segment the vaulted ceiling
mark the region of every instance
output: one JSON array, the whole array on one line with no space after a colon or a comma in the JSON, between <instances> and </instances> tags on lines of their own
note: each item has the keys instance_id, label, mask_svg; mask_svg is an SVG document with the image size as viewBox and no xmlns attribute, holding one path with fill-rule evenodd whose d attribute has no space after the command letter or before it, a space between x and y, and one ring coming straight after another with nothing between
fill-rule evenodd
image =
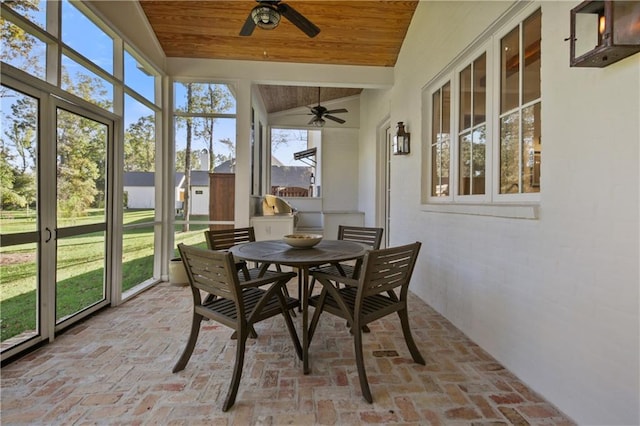
<instances>
[{"instance_id":1,"label":"vaulted ceiling","mask_svg":"<svg viewBox=\"0 0 640 426\"><path fill-rule=\"evenodd\" d=\"M251 11L259 3L251 0L213 1L182 1L140 0L141 5L167 57L219 59L340 65L393 67L395 63L418 1L371 1L363 0L353 1L293 0L280 2L293 8L318 27L321 32L312 39L284 17L274 30L266 30L256 27L251 36L239 36L240 31ZM300 106L316 104L318 99L317 87L275 86L260 86L260 92L270 113ZM360 88L322 88L321 102L360 93Z\"/></svg>"}]
</instances>

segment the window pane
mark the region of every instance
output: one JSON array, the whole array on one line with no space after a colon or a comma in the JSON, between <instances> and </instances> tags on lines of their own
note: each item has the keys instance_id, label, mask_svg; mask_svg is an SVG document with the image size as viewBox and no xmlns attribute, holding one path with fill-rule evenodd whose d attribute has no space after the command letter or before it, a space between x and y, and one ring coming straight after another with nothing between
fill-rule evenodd
<instances>
[{"instance_id":1,"label":"window pane","mask_svg":"<svg viewBox=\"0 0 640 426\"><path fill-rule=\"evenodd\" d=\"M125 95L125 116L124 161L125 181L126 179L126 172L148 172L153 175L155 168L155 112L133 98Z\"/></svg>"},{"instance_id":2,"label":"window pane","mask_svg":"<svg viewBox=\"0 0 640 426\"><path fill-rule=\"evenodd\" d=\"M0 312L1 325L0 333L3 350L13 345L38 335L38 263L37 259L38 253L37 243L17 245L2 248L0 254L2 258L0 265L0 280L2 287L0 298L2 308ZM24 223L22 218L15 219ZM35 221L35 217L30 220Z\"/></svg>"},{"instance_id":3,"label":"window pane","mask_svg":"<svg viewBox=\"0 0 640 426\"><path fill-rule=\"evenodd\" d=\"M155 78L151 69L147 70L145 66L137 61L129 52L125 51L124 54L124 79L127 86L150 101L155 103Z\"/></svg>"},{"instance_id":4,"label":"window pane","mask_svg":"<svg viewBox=\"0 0 640 426\"><path fill-rule=\"evenodd\" d=\"M103 124L61 109L57 109L57 167L56 171L57 179L57 227L102 223L106 221L106 171L108 128Z\"/></svg>"},{"instance_id":5,"label":"window pane","mask_svg":"<svg viewBox=\"0 0 640 426\"><path fill-rule=\"evenodd\" d=\"M128 210L124 212L123 254L122 265L122 291L128 290L144 281L153 277L154 255L154 210L150 209ZM146 226L139 225L145 222L149 224ZM129 224L137 224L136 226L128 225Z\"/></svg>"},{"instance_id":6,"label":"window pane","mask_svg":"<svg viewBox=\"0 0 640 426\"><path fill-rule=\"evenodd\" d=\"M541 13L539 9L538 11L525 20L523 28L524 33L523 37L524 55L523 84L523 103L527 103L540 98L540 89L541 49Z\"/></svg>"},{"instance_id":7,"label":"window pane","mask_svg":"<svg viewBox=\"0 0 640 426\"><path fill-rule=\"evenodd\" d=\"M475 126L485 121L486 113L486 54L483 53L479 58L474 61L473 70L473 125Z\"/></svg>"},{"instance_id":8,"label":"window pane","mask_svg":"<svg viewBox=\"0 0 640 426\"><path fill-rule=\"evenodd\" d=\"M486 158L486 126L476 128L472 133L472 152L471 163L472 167L471 174L472 181L471 190L471 194L485 194Z\"/></svg>"},{"instance_id":9,"label":"window pane","mask_svg":"<svg viewBox=\"0 0 640 426\"><path fill-rule=\"evenodd\" d=\"M500 112L501 114L516 108L519 104L519 63L520 59L519 54L519 27L516 27L506 36L501 41L501 97Z\"/></svg>"},{"instance_id":10,"label":"window pane","mask_svg":"<svg viewBox=\"0 0 640 426\"><path fill-rule=\"evenodd\" d=\"M107 110L113 111L113 85L95 74L76 62L63 55L62 58L62 89L74 94Z\"/></svg>"},{"instance_id":11,"label":"window pane","mask_svg":"<svg viewBox=\"0 0 640 426\"><path fill-rule=\"evenodd\" d=\"M441 134L443 138L446 137L447 139L450 137L451 129L451 102L451 96L450 83L448 82L443 86L442 91L442 125Z\"/></svg>"},{"instance_id":12,"label":"window pane","mask_svg":"<svg viewBox=\"0 0 640 426\"><path fill-rule=\"evenodd\" d=\"M40 27L44 29L46 28L46 10L47 2L43 0L38 1L3 1L2 3Z\"/></svg>"},{"instance_id":13,"label":"window pane","mask_svg":"<svg viewBox=\"0 0 640 426\"><path fill-rule=\"evenodd\" d=\"M432 125L431 142L432 146L431 159L431 196L440 196L438 189L440 186L440 160L441 162L440 151L439 137L441 130L441 91L439 90L432 94Z\"/></svg>"},{"instance_id":14,"label":"window pane","mask_svg":"<svg viewBox=\"0 0 640 426\"><path fill-rule=\"evenodd\" d=\"M540 176L541 154L541 135L540 130L541 126L540 115L541 105L539 102L535 104L523 109L522 114L523 140L522 157L523 192L527 193L536 192L540 192Z\"/></svg>"},{"instance_id":15,"label":"window pane","mask_svg":"<svg viewBox=\"0 0 640 426\"><path fill-rule=\"evenodd\" d=\"M519 113L515 112L506 116L501 119L500 168L500 193L504 194L509 193L519 193L519 161L520 157L519 142Z\"/></svg>"},{"instance_id":16,"label":"window pane","mask_svg":"<svg viewBox=\"0 0 640 426\"><path fill-rule=\"evenodd\" d=\"M459 142L459 193L461 195L467 195L471 194L471 133L466 133L460 137Z\"/></svg>"},{"instance_id":17,"label":"window pane","mask_svg":"<svg viewBox=\"0 0 640 426\"><path fill-rule=\"evenodd\" d=\"M4 214L0 216L0 226L3 234L25 232L32 232L37 230L36 218L33 210L28 211L36 207L37 197L37 177L36 169L38 150L38 127L39 107L38 100L2 85L2 96L0 96L0 109L2 113L2 131L3 135L0 146L0 172L1 178L0 195ZM16 221L16 217L23 217L23 220ZM16 216L12 215L12 211L16 211Z\"/></svg>"},{"instance_id":18,"label":"window pane","mask_svg":"<svg viewBox=\"0 0 640 426\"><path fill-rule=\"evenodd\" d=\"M471 104L472 94L471 65L468 65L460 74L460 102L459 125L459 129L460 131L471 127Z\"/></svg>"},{"instance_id":19,"label":"window pane","mask_svg":"<svg viewBox=\"0 0 640 426\"><path fill-rule=\"evenodd\" d=\"M42 41L34 36L26 32L21 28L8 21L2 20L2 49L0 49L0 59L5 62L40 79L45 79L45 72L46 44Z\"/></svg>"},{"instance_id":20,"label":"window pane","mask_svg":"<svg viewBox=\"0 0 640 426\"><path fill-rule=\"evenodd\" d=\"M113 73L113 39L109 36L67 0L61 2L62 10L62 41L95 64L111 74Z\"/></svg>"},{"instance_id":21,"label":"window pane","mask_svg":"<svg viewBox=\"0 0 640 426\"><path fill-rule=\"evenodd\" d=\"M174 85L175 97L175 109L180 112L201 113L216 113L235 114L236 110L236 101L228 86L224 84L202 83L177 83Z\"/></svg>"}]
</instances>

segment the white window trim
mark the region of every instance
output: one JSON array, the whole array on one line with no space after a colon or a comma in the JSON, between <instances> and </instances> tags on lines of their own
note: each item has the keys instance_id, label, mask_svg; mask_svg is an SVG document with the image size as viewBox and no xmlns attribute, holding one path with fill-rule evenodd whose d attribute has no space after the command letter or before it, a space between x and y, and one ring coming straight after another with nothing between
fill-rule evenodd
<instances>
[{"instance_id":1,"label":"white window trim","mask_svg":"<svg viewBox=\"0 0 640 426\"><path fill-rule=\"evenodd\" d=\"M499 194L499 168L493 165L499 163L500 128L497 124L499 113L500 69L496 64L495 52L500 52L500 39L520 24L542 5L537 2L517 2L502 15L438 74L422 88L423 158L422 201L421 210L427 212L476 215L525 219L538 219L541 193ZM486 164L486 193L481 195L457 195L459 179L458 152L458 143L459 73L485 51L487 55L487 79L492 78L486 94L486 123L487 127ZM450 191L447 197L431 196L432 171L431 167L432 93L447 82L451 81L451 107L450 112L451 126Z\"/></svg>"}]
</instances>

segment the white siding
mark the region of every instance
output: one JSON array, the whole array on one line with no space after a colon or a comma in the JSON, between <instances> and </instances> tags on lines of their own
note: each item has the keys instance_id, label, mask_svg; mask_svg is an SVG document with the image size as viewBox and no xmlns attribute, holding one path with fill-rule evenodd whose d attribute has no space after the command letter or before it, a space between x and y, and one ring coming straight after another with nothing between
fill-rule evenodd
<instances>
[{"instance_id":1,"label":"white siding","mask_svg":"<svg viewBox=\"0 0 640 426\"><path fill-rule=\"evenodd\" d=\"M449 214L423 211L420 204L421 132L421 89L511 4L504 2L420 2L395 69L397 83L391 91L390 122L406 121L412 132L412 155L392 158L392 189L394 221L393 245L420 239L424 244L411 288L419 295L528 384L581 424L639 424L639 240L640 54L603 69L569 68L569 44L563 41L568 34L569 12L578 2L543 2L542 65L543 102L542 107L542 191L538 219L528 220L466 214ZM374 128L384 119L385 105L377 103L375 96L362 97L372 102L363 106L363 111L382 111L362 118L361 146L370 145ZM374 164L373 152L369 148L360 159L361 165ZM363 203L371 203L363 193Z\"/></svg>"}]
</instances>

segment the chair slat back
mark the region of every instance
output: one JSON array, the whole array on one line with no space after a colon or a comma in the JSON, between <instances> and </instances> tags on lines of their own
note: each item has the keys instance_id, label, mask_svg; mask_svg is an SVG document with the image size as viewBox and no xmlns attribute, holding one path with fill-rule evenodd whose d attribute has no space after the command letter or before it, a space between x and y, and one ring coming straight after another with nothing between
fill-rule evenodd
<instances>
[{"instance_id":1,"label":"chair slat back","mask_svg":"<svg viewBox=\"0 0 640 426\"><path fill-rule=\"evenodd\" d=\"M196 289L230 300L239 301L241 292L233 256L230 252L207 250L182 244L178 244L178 248L189 279L189 281L195 296Z\"/></svg>"},{"instance_id":2,"label":"chair slat back","mask_svg":"<svg viewBox=\"0 0 640 426\"><path fill-rule=\"evenodd\" d=\"M338 240L343 240L357 242L368 245L375 250L379 249L381 244L384 228L366 227L360 227L339 225L338 232Z\"/></svg>"},{"instance_id":3,"label":"chair slat back","mask_svg":"<svg viewBox=\"0 0 640 426\"><path fill-rule=\"evenodd\" d=\"M418 255L421 245L420 241L407 245L371 251L366 254L363 261L363 271L360 276L359 290L363 297L365 297L393 290L400 288L401 299L407 296L408 287Z\"/></svg>"},{"instance_id":4,"label":"chair slat back","mask_svg":"<svg viewBox=\"0 0 640 426\"><path fill-rule=\"evenodd\" d=\"M242 243L251 242L255 241L255 233L253 227L248 227L244 228L239 228L219 230L208 230L204 231L208 247L211 250L227 250L233 246Z\"/></svg>"}]
</instances>

